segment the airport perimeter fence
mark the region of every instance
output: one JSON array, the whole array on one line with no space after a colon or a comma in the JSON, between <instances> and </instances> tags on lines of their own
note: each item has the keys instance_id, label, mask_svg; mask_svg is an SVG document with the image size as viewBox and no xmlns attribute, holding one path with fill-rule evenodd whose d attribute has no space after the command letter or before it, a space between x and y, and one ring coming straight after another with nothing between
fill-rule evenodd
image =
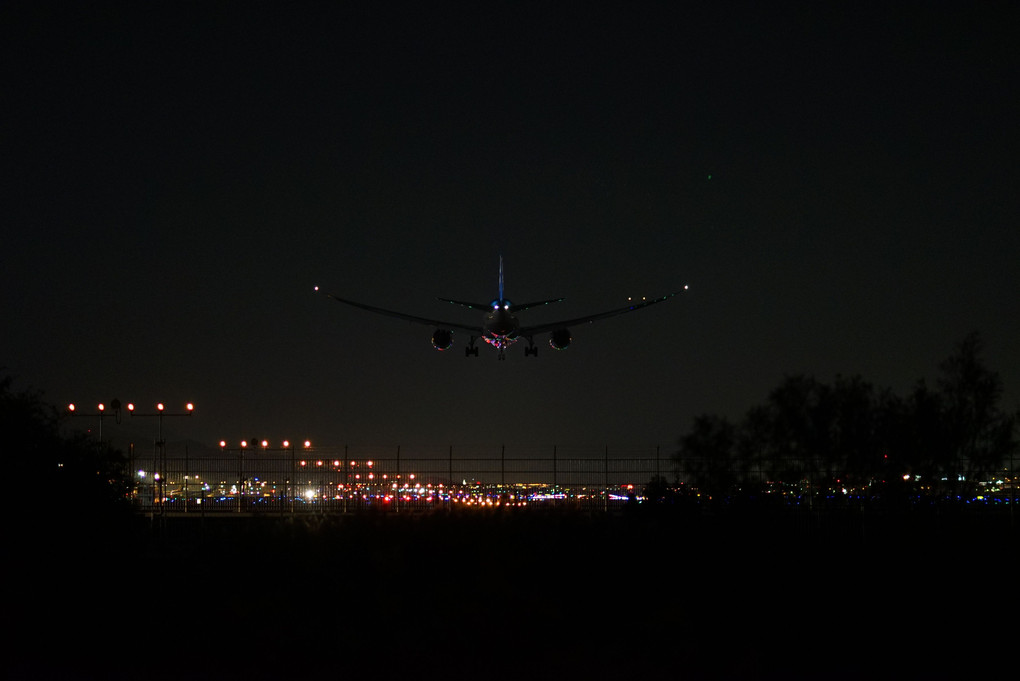
<instances>
[{"instance_id":1,"label":"airport perimeter fence","mask_svg":"<svg viewBox=\"0 0 1020 681\"><path fill-rule=\"evenodd\" d=\"M217 456L171 457L157 453L131 462L136 477L133 498L139 511L163 513L346 513L373 510L408 512L455 507L534 506L605 510L640 502L645 489L655 480L677 480L680 473L674 461L654 448L642 456L629 451L617 456L606 448L601 452L553 449L547 456L513 456L503 448L461 454L450 447L443 452L418 450L404 455L400 449L385 451L374 448L303 449L296 447L277 449L253 448L223 450Z\"/></svg>"}]
</instances>

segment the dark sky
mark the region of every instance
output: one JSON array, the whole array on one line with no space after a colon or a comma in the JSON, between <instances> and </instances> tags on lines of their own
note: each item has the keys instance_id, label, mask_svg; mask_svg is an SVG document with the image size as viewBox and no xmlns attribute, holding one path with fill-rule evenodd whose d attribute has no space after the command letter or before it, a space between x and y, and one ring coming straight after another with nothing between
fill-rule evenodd
<instances>
[{"instance_id":1,"label":"dark sky","mask_svg":"<svg viewBox=\"0 0 1020 681\"><path fill-rule=\"evenodd\" d=\"M918 378L935 379L938 363L971 330L983 334L986 364L1003 375L1008 408L1020 404L1018 171L1016 6L1012 3L833 4L711 3L692 9L646 3L530 9L513 2L452 9L374 3L188 3L5 4L0 15L4 91L2 320L0 365L53 402L196 402L197 414L171 434L210 444L244 437L307 438L324 445L454 446L672 448L692 417L705 411L738 418L789 373L857 374L903 394ZM661 306L576 329L571 349L525 358L520 344L500 363L490 347L466 360L463 333L445 354L431 349L430 329L340 306L312 292L313 285L375 305L469 322L480 315L435 301L436 296L485 301L495 297L499 254L505 258L507 296L517 302L563 296L566 302L522 316L524 323L578 316L690 285L690 292Z\"/></svg>"}]
</instances>

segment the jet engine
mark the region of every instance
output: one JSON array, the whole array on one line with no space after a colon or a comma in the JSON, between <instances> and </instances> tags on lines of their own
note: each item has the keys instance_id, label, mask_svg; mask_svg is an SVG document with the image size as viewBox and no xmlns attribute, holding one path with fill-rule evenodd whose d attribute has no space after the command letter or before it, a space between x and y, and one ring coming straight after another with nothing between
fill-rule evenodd
<instances>
[{"instance_id":1,"label":"jet engine","mask_svg":"<svg viewBox=\"0 0 1020 681\"><path fill-rule=\"evenodd\" d=\"M551 333L549 343L552 348L556 350L562 350L567 349L572 341L572 338L569 330L564 328L556 330Z\"/></svg>"},{"instance_id":2,"label":"jet engine","mask_svg":"<svg viewBox=\"0 0 1020 681\"><path fill-rule=\"evenodd\" d=\"M448 349L453 344L453 336L451 330L440 329L436 329L431 339L432 344L435 349L441 351Z\"/></svg>"}]
</instances>

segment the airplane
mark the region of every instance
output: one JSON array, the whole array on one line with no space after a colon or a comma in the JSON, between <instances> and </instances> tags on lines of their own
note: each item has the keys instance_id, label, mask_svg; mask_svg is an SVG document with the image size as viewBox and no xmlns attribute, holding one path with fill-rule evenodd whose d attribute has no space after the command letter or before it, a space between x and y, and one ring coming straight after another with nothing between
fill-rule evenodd
<instances>
[{"instance_id":1,"label":"airplane","mask_svg":"<svg viewBox=\"0 0 1020 681\"><path fill-rule=\"evenodd\" d=\"M429 326L437 327L431 338L433 347L440 352L449 349L453 343L453 329L468 331L470 340L465 350L465 356L478 356L477 340L481 339L498 351L498 359L503 360L508 349L521 338L526 339L525 356L537 356L538 350L534 342L535 335L550 332L549 343L554 350L564 350L573 342L569 327L634 311L666 301L688 289L685 284L682 290L649 300L645 299L620 308L568 320L522 327L515 314L528 309L563 301L564 297L516 305L504 297L503 260L500 256L498 290L498 297L486 304L466 302L438 297L440 301L484 312L481 326L449 322L397 312L349 300L321 290L317 285L313 289L338 302L371 312Z\"/></svg>"}]
</instances>

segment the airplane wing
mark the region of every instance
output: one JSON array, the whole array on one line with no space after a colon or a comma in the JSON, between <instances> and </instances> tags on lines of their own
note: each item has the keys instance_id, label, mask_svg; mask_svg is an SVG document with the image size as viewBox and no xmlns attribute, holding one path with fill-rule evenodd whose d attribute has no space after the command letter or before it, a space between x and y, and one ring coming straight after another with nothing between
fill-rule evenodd
<instances>
[{"instance_id":1,"label":"airplane wing","mask_svg":"<svg viewBox=\"0 0 1020 681\"><path fill-rule=\"evenodd\" d=\"M563 301L564 298L553 299L522 304L512 304L509 309L510 313L514 313L536 307ZM480 311L486 312L492 310L493 303L486 304L466 302L442 298L438 298L438 300Z\"/></svg>"},{"instance_id":2,"label":"airplane wing","mask_svg":"<svg viewBox=\"0 0 1020 681\"><path fill-rule=\"evenodd\" d=\"M315 290L336 301L342 303L371 312L425 325L449 329L457 329L467 331L475 335L480 335L482 330L479 325L468 325L461 323L449 322L406 314L377 307L341 298L325 291L320 291L317 286Z\"/></svg>"},{"instance_id":3,"label":"airplane wing","mask_svg":"<svg viewBox=\"0 0 1020 681\"><path fill-rule=\"evenodd\" d=\"M520 311L557 302L562 302L565 298L556 298L558 299L553 299L528 303L511 305L510 312L514 313Z\"/></svg>"},{"instance_id":4,"label":"airplane wing","mask_svg":"<svg viewBox=\"0 0 1020 681\"><path fill-rule=\"evenodd\" d=\"M624 307L604 312L568 320L549 323L527 327L522 327L519 332L520 336L528 337L538 334L581 324L593 322L602 319L634 311L659 303L664 302L683 292L679 291L657 298L643 301Z\"/></svg>"},{"instance_id":5,"label":"airplane wing","mask_svg":"<svg viewBox=\"0 0 1020 681\"><path fill-rule=\"evenodd\" d=\"M466 302L442 298L436 298L440 301L460 306L466 307L470 309L481 311L491 311L492 307L491 303L487 304Z\"/></svg>"}]
</instances>

